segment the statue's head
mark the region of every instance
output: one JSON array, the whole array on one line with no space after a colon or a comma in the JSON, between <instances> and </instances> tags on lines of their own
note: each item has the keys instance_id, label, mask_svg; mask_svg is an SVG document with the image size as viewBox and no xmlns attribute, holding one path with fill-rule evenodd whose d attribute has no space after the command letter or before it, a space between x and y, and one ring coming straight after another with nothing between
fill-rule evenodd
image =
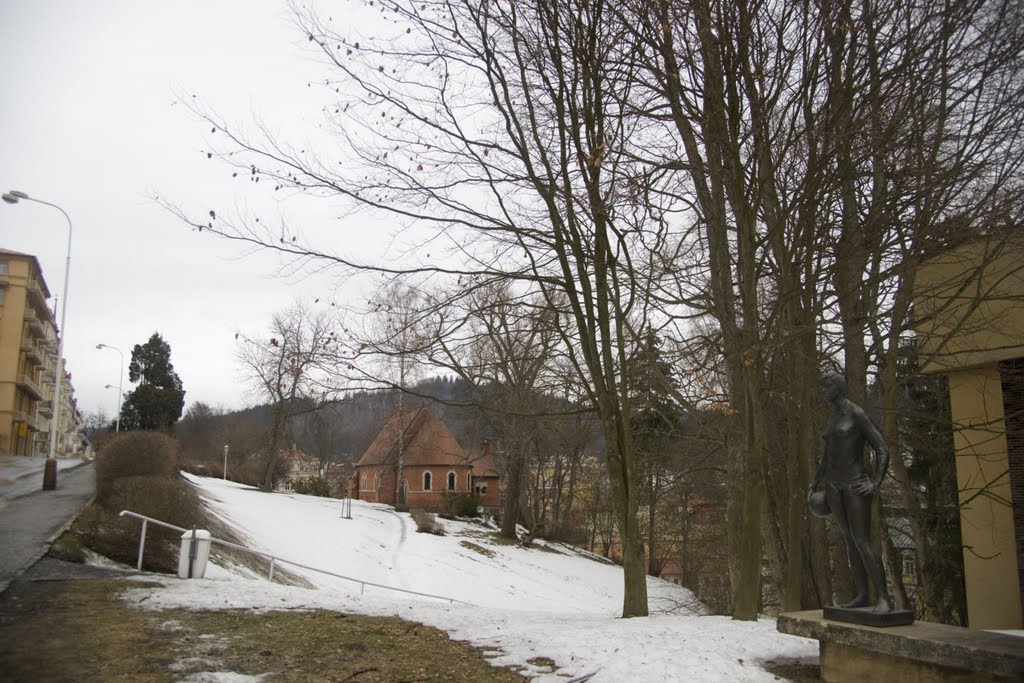
<instances>
[{"instance_id":1,"label":"statue's head","mask_svg":"<svg viewBox=\"0 0 1024 683\"><path fill-rule=\"evenodd\" d=\"M832 400L838 397L846 397L848 392L847 383L843 376L833 372L829 372L822 375L819 379L819 386L826 397Z\"/></svg>"}]
</instances>

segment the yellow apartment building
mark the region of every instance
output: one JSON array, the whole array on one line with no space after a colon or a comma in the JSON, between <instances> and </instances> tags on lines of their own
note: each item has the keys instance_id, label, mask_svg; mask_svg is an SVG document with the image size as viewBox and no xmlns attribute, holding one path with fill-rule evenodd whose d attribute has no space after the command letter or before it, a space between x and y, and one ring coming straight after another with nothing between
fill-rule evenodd
<instances>
[{"instance_id":1,"label":"yellow apartment building","mask_svg":"<svg viewBox=\"0 0 1024 683\"><path fill-rule=\"evenodd\" d=\"M49 433L53 416L53 396L57 371L57 331L55 322L46 302L50 295L36 257L0 248L0 453L45 457L49 451ZM56 453L58 457L74 456L80 447L78 432L82 420L76 408L70 384L70 376L64 375L61 428Z\"/></svg>"},{"instance_id":2,"label":"yellow apartment building","mask_svg":"<svg viewBox=\"0 0 1024 683\"><path fill-rule=\"evenodd\" d=\"M1024 597L1024 239L981 238L927 261L918 271L915 290L916 325L923 372L945 374L948 379L954 437L969 627L985 629L1021 629Z\"/></svg>"}]
</instances>

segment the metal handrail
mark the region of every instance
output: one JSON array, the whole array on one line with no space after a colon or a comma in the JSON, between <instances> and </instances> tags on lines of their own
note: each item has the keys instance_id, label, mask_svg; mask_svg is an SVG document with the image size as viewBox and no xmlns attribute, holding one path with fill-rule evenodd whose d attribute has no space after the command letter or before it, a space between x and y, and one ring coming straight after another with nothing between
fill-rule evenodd
<instances>
[{"instance_id":1,"label":"metal handrail","mask_svg":"<svg viewBox=\"0 0 1024 683\"><path fill-rule=\"evenodd\" d=\"M397 592L435 599L471 606L471 603L449 597L419 592L372 582L342 575L326 570L302 564L220 539L211 536L210 541L215 543L260 556L270 561L270 566L268 580L273 582L275 564L279 562L361 584L361 596L365 591L365 587L369 586ZM141 571L143 557L147 524L151 522L157 525L184 533L191 530L174 525L128 510L122 510L118 515L131 517L142 520L137 567Z\"/></svg>"}]
</instances>

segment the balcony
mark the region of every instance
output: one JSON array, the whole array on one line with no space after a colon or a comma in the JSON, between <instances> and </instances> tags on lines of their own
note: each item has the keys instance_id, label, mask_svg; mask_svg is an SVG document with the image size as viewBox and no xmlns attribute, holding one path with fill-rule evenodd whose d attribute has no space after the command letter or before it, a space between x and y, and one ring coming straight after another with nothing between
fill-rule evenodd
<instances>
[{"instance_id":1,"label":"balcony","mask_svg":"<svg viewBox=\"0 0 1024 683\"><path fill-rule=\"evenodd\" d=\"M24 318L24 326L29 333L33 333L37 336L42 337L46 337L46 330L44 321L40 318L35 310L30 307L26 307Z\"/></svg>"},{"instance_id":2,"label":"balcony","mask_svg":"<svg viewBox=\"0 0 1024 683\"><path fill-rule=\"evenodd\" d=\"M22 337L21 345L21 349L25 354L26 359L34 365L41 365L44 363L45 353L34 339L26 335Z\"/></svg>"},{"instance_id":3,"label":"balcony","mask_svg":"<svg viewBox=\"0 0 1024 683\"><path fill-rule=\"evenodd\" d=\"M36 418L22 411L15 411L13 415L13 420L15 424L22 423L26 424L29 431L34 431L36 432L43 431L39 423Z\"/></svg>"},{"instance_id":4,"label":"balcony","mask_svg":"<svg viewBox=\"0 0 1024 683\"><path fill-rule=\"evenodd\" d=\"M50 429L50 414L41 410L43 404L40 404L36 410L36 422L39 428L39 431L48 433Z\"/></svg>"},{"instance_id":5,"label":"balcony","mask_svg":"<svg viewBox=\"0 0 1024 683\"><path fill-rule=\"evenodd\" d=\"M43 398L38 404L36 408L37 415L48 420L53 417L52 402L51 398Z\"/></svg>"},{"instance_id":6,"label":"balcony","mask_svg":"<svg viewBox=\"0 0 1024 683\"><path fill-rule=\"evenodd\" d=\"M17 381L17 386L25 391L34 400L38 401L43 399L43 392L41 387L37 384L35 380L25 374L19 374Z\"/></svg>"},{"instance_id":7,"label":"balcony","mask_svg":"<svg viewBox=\"0 0 1024 683\"><path fill-rule=\"evenodd\" d=\"M37 279L31 278L28 283L27 290L27 297L30 304L46 310L46 300L47 296Z\"/></svg>"}]
</instances>

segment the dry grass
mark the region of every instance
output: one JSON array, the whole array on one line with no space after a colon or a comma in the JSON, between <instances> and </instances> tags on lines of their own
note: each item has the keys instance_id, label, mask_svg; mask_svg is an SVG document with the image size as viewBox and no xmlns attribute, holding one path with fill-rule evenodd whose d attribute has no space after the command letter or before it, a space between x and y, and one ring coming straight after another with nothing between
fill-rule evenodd
<instances>
[{"instance_id":1,"label":"dry grass","mask_svg":"<svg viewBox=\"0 0 1024 683\"><path fill-rule=\"evenodd\" d=\"M461 546L478 553L488 558L492 558L496 555L493 551L470 541L464 540L460 542Z\"/></svg>"},{"instance_id":2,"label":"dry grass","mask_svg":"<svg viewBox=\"0 0 1024 683\"><path fill-rule=\"evenodd\" d=\"M428 533L436 535L445 535L444 526L436 520L436 515L419 508L413 508L410 512L412 518L417 526L417 531L421 533Z\"/></svg>"},{"instance_id":3,"label":"dry grass","mask_svg":"<svg viewBox=\"0 0 1024 683\"><path fill-rule=\"evenodd\" d=\"M15 583L0 598L0 670L4 681L175 681L199 672L228 671L255 676L265 674L268 681L354 681L359 683L382 681L482 681L509 682L526 680L515 672L490 666L478 650L451 640L442 631L394 618L375 618L322 611L253 613L239 610L198 612L185 610L145 611L120 600L119 593L140 583L113 579L87 580Z\"/></svg>"}]
</instances>

